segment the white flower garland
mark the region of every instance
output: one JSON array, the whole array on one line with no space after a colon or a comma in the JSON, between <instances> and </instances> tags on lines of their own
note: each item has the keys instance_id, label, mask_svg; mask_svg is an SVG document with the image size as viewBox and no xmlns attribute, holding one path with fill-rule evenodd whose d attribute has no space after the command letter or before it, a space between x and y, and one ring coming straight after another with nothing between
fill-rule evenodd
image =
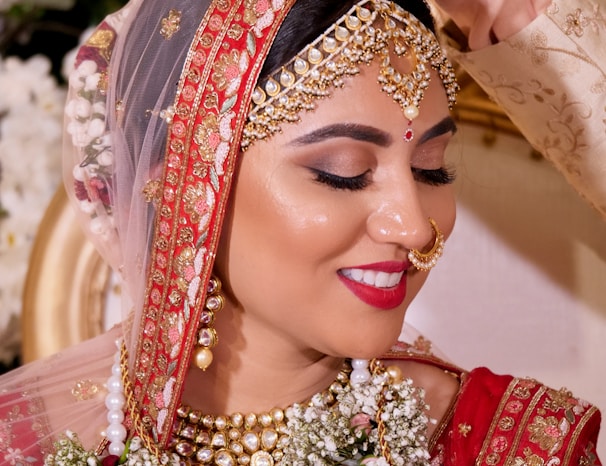
<instances>
[{"instance_id":1,"label":"white flower garland","mask_svg":"<svg viewBox=\"0 0 606 466\"><path fill-rule=\"evenodd\" d=\"M73 91L73 98L66 104L65 113L67 118L66 131L71 136L73 145L79 148L87 157L73 169L73 175L77 184L76 189L80 209L92 218L90 228L93 233L105 237L110 237L114 230L112 222L111 207L107 197L108 181L111 177L111 167L113 163L113 154L111 148L110 136L106 129L106 104L104 94L99 91L99 84L103 76L103 72L93 60L84 60L75 68L70 77L70 85ZM97 216L97 209L104 211L107 215Z\"/></svg>"}]
</instances>

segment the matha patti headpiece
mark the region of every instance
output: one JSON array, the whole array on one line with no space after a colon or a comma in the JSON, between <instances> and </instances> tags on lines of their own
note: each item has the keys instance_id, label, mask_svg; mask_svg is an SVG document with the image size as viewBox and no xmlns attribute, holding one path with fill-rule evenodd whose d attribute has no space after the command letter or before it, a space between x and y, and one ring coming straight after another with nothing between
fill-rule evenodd
<instances>
[{"instance_id":1,"label":"matha patti headpiece","mask_svg":"<svg viewBox=\"0 0 606 466\"><path fill-rule=\"evenodd\" d=\"M410 124L418 115L421 101L430 80L430 68L437 70L446 90L450 107L455 104L458 87L453 67L445 55L435 37L419 20L393 2L382 0L362 0L353 7L324 33L300 52L289 62L256 87L252 97L251 109L242 135L241 148L245 151L255 140L263 140L279 132L282 122L299 122L301 110L309 111L315 109L315 101L329 96L332 88L343 87L345 77L357 75L360 71L359 65L371 63L378 56L380 60L380 73L377 79L381 87L402 109ZM407 57L411 62L414 70L404 75L393 67L391 61L392 52L399 57ZM411 127L405 133L404 140L411 141L414 135Z\"/></svg>"}]
</instances>

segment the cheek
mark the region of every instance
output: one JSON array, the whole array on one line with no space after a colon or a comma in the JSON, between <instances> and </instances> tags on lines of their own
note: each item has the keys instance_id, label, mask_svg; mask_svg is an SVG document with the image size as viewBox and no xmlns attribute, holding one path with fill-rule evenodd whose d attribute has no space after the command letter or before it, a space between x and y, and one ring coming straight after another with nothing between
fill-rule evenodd
<instances>
[{"instance_id":1,"label":"cheek","mask_svg":"<svg viewBox=\"0 0 606 466\"><path fill-rule=\"evenodd\" d=\"M249 293L261 293L261 287L252 277L261 278L266 282L270 282L274 293L295 293L303 282L313 283L322 274L317 272L334 268L330 260L346 250L352 239L352 214L346 205L328 202L326 195L318 185L297 173L291 174L289 170L280 168L260 173L259 169L243 163L242 170L250 170L238 180L238 184L233 194L230 219L226 227L229 231L223 235L217 262L220 274L230 282L234 297L243 304ZM257 290L247 290L247 283L256 282Z\"/></svg>"},{"instance_id":2,"label":"cheek","mask_svg":"<svg viewBox=\"0 0 606 466\"><path fill-rule=\"evenodd\" d=\"M423 190L420 197L422 200L424 211L435 220L439 228L447 239L453 231L456 218L456 205L453 185L446 185L436 188L428 187L422 188Z\"/></svg>"},{"instance_id":3,"label":"cheek","mask_svg":"<svg viewBox=\"0 0 606 466\"><path fill-rule=\"evenodd\" d=\"M444 234L447 239L453 231L456 220L456 199L454 193L454 186L448 186L449 198L445 201L444 210Z\"/></svg>"},{"instance_id":4,"label":"cheek","mask_svg":"<svg viewBox=\"0 0 606 466\"><path fill-rule=\"evenodd\" d=\"M422 196L425 212L435 220L446 239L445 249L448 249L448 238L453 231L456 219L456 201L454 193L454 189L452 185L448 185L437 188L432 188L426 189ZM407 292L406 303L407 306L414 299L425 283L431 272L427 273L415 272L409 279ZM440 268L440 260L436 266Z\"/></svg>"},{"instance_id":5,"label":"cheek","mask_svg":"<svg viewBox=\"0 0 606 466\"><path fill-rule=\"evenodd\" d=\"M240 209L247 218L247 222L255 225L262 230L262 236L271 241L273 246L288 245L298 246L298 250L307 250L312 254L320 252L322 248L330 250L336 247L335 241L339 238L348 238L348 232L355 223L356 212L359 208L358 203L354 201L352 194L333 191L329 188L314 181L313 176L303 168L291 163L286 163L277 166L275 170L268 174L253 174L245 189L248 193L246 210ZM255 184L254 180L263 180Z\"/></svg>"}]
</instances>

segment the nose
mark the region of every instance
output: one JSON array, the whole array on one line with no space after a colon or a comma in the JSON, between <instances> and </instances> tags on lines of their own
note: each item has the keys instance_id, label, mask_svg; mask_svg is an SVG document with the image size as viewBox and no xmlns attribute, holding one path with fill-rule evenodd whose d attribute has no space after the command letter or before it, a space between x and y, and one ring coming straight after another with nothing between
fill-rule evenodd
<instances>
[{"instance_id":1,"label":"nose","mask_svg":"<svg viewBox=\"0 0 606 466\"><path fill-rule=\"evenodd\" d=\"M408 250L412 249L423 250L433 242L433 230L429 220L429 215L424 209L419 199L413 183L408 189L400 184L397 194L392 192L391 196L382 196L378 201L374 209L367 218L367 230L370 237L375 241L381 243L390 243L395 244Z\"/></svg>"}]
</instances>

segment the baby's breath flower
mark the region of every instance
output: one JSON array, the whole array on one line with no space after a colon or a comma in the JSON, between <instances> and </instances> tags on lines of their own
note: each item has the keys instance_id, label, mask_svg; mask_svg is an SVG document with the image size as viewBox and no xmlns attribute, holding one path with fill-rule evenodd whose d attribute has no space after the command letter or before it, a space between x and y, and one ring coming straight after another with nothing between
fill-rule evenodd
<instances>
[{"instance_id":1,"label":"baby's breath flower","mask_svg":"<svg viewBox=\"0 0 606 466\"><path fill-rule=\"evenodd\" d=\"M314 396L308 405L295 404L286 411L289 442L283 451L284 455L279 464L298 466L313 464L319 466L343 465L348 466L391 466L383 456L379 443L378 420L385 426L384 438L388 443L393 465L428 465L430 459L427 440L427 426L429 422L423 391L414 387L411 380L390 384L385 373L373 375L369 382L353 386L347 383L336 395L336 403L330 405L320 396Z\"/></svg>"},{"instance_id":2,"label":"baby's breath flower","mask_svg":"<svg viewBox=\"0 0 606 466\"><path fill-rule=\"evenodd\" d=\"M102 464L101 459L96 456L94 452L85 450L79 440L76 434L68 430L55 444L55 453L47 456L44 462L44 466L99 466ZM126 460L123 464L130 466L180 466L180 460L177 454L169 454L163 453L160 457L156 457L149 451L142 447L142 443L140 437L134 437L129 441L125 456Z\"/></svg>"}]
</instances>

